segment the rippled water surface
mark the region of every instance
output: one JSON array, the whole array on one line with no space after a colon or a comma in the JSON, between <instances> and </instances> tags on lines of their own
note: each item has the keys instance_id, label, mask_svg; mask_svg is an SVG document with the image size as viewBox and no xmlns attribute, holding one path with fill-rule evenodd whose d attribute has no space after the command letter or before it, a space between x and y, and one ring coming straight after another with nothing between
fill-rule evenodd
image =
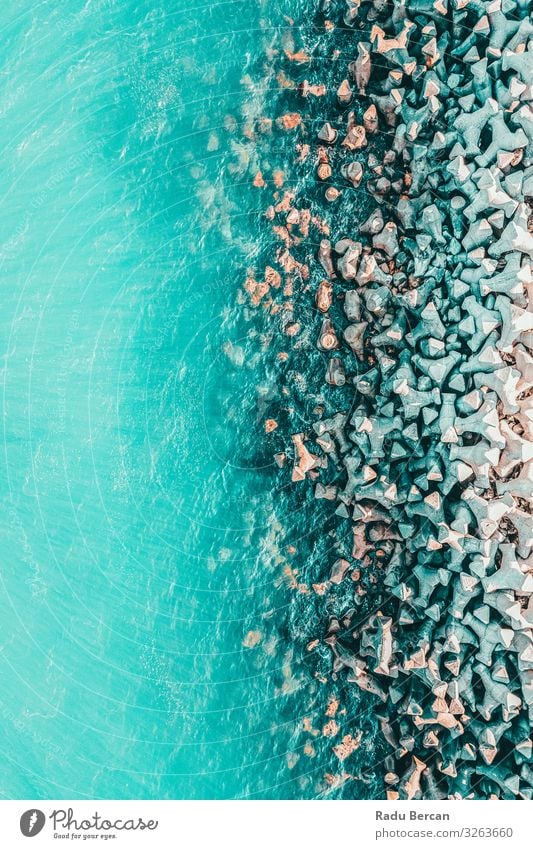
<instances>
[{"instance_id":1,"label":"rippled water surface","mask_svg":"<svg viewBox=\"0 0 533 849\"><path fill-rule=\"evenodd\" d=\"M277 37L285 12L298 13L298 2L186 4L182 2L17 2L2 4L0 226L3 441L0 530L2 556L0 614L2 625L0 731L2 754L0 793L6 797L204 797L313 795L314 766L298 764L296 727L311 699L301 659L286 638L290 597L281 578L284 559L278 547L285 503L264 437L264 413L276 400L275 376L261 351L260 326L244 322L236 298L248 264L261 248L263 229L246 168L255 148L241 134L248 115L262 109L266 92L242 84L246 73L268 86L268 47ZM259 645L249 645L248 631L260 631Z\"/></svg>"}]
</instances>

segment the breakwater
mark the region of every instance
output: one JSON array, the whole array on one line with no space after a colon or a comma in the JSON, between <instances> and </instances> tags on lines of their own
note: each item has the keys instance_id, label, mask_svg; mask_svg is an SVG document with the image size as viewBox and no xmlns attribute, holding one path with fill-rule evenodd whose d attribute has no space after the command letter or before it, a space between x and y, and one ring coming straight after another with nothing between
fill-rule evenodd
<instances>
[{"instance_id":1,"label":"breakwater","mask_svg":"<svg viewBox=\"0 0 533 849\"><path fill-rule=\"evenodd\" d=\"M288 29L279 63L278 83L285 91L286 112L261 127L266 134L293 136L295 157L285 173L268 167L255 173L254 188L270 197L265 211L279 245L263 270L247 276L242 299L276 316L283 346L289 426L299 410L305 423L275 455L296 489L313 491L326 548L310 552L294 582L295 608L308 614L295 619L294 632L315 658L315 679L343 694L333 700L321 734L330 739L332 767L323 780L332 788L350 787L345 794L385 796L390 799L445 798L531 798L532 615L532 423L531 200L533 188L531 96L533 30L527 5L519 2L352 2L320 4L312 27ZM279 422L268 420L266 430L276 435Z\"/></svg>"}]
</instances>

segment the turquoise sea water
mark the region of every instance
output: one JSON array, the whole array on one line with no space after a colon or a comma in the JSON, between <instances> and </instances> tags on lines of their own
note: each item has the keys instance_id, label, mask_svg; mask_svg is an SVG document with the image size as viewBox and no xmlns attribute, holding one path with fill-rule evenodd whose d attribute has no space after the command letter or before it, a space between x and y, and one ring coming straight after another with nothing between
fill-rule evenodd
<instances>
[{"instance_id":1,"label":"turquoise sea water","mask_svg":"<svg viewBox=\"0 0 533 849\"><path fill-rule=\"evenodd\" d=\"M0 70L0 232L3 449L1 486L0 679L1 796L11 798L159 798L312 796L325 763L304 761L296 728L315 698L302 658L289 641L290 596L281 578L284 560L278 546L287 506L263 432L264 411L277 400L273 362L261 355L260 323L244 323L236 297L248 264L261 245L263 229L245 169L254 145L243 143L242 126L270 95L241 84L244 74L268 80L268 47L278 36L285 12L299 13L298 2L182 2L17 2L3 3L0 15L3 48ZM245 648L242 641L250 629L262 632L259 647Z\"/></svg>"}]
</instances>

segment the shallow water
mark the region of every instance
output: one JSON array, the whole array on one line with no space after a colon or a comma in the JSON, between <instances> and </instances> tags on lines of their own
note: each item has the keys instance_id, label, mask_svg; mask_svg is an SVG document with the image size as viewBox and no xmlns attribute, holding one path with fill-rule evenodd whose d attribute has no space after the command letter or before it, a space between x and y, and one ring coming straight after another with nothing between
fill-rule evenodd
<instances>
[{"instance_id":1,"label":"shallow water","mask_svg":"<svg viewBox=\"0 0 533 849\"><path fill-rule=\"evenodd\" d=\"M299 648L289 639L291 597L283 581L282 527L294 536L306 531L303 497L289 522L289 500L280 485L263 429L265 411L278 403L274 360L262 354L260 321L244 322L236 297L247 267L267 239L243 163L256 154L241 134L246 116L263 107L265 94L240 83L246 72L269 85L265 49L278 35L284 12L299 13L300 0L212 3L196 6L142 2L24 2L2 5L0 226L3 441L0 535L3 554L0 589L2 631L0 729L2 760L0 794L12 798L313 796L324 765L322 756L305 764L296 730L302 716L318 699ZM259 646L247 649L242 642L249 630L260 630Z\"/></svg>"}]
</instances>

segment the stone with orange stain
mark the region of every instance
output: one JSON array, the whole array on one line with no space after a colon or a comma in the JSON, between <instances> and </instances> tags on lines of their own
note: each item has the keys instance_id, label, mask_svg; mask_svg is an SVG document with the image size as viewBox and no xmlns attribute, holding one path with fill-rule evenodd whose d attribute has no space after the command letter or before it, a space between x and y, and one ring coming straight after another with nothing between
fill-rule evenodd
<instances>
[{"instance_id":1,"label":"stone with orange stain","mask_svg":"<svg viewBox=\"0 0 533 849\"><path fill-rule=\"evenodd\" d=\"M292 90L296 88L296 83L285 75L284 71L280 71L276 76L276 80L280 88Z\"/></svg>"},{"instance_id":2,"label":"stone with orange stain","mask_svg":"<svg viewBox=\"0 0 533 849\"><path fill-rule=\"evenodd\" d=\"M306 647L307 651L312 651L318 646L320 641L316 639L308 643Z\"/></svg>"},{"instance_id":3,"label":"stone with orange stain","mask_svg":"<svg viewBox=\"0 0 533 849\"><path fill-rule=\"evenodd\" d=\"M294 52L287 50L284 51L286 56L289 60L294 62L298 64L303 64L311 62L311 57L302 49L297 50L299 51Z\"/></svg>"},{"instance_id":4,"label":"stone with orange stain","mask_svg":"<svg viewBox=\"0 0 533 849\"><path fill-rule=\"evenodd\" d=\"M281 200L275 207L275 212L288 212L290 209L295 197L294 192L290 191L285 191Z\"/></svg>"},{"instance_id":5,"label":"stone with orange stain","mask_svg":"<svg viewBox=\"0 0 533 849\"><path fill-rule=\"evenodd\" d=\"M316 296L316 304L319 311L323 313L327 313L333 303L332 288L331 284L328 280L324 279L319 284Z\"/></svg>"},{"instance_id":6,"label":"stone with orange stain","mask_svg":"<svg viewBox=\"0 0 533 849\"><path fill-rule=\"evenodd\" d=\"M358 732L355 736L348 734L343 737L341 743L333 747L333 751L340 761L343 761L359 748L362 737L362 732Z\"/></svg>"},{"instance_id":7,"label":"stone with orange stain","mask_svg":"<svg viewBox=\"0 0 533 849\"><path fill-rule=\"evenodd\" d=\"M296 574L294 570L289 566L285 566L283 570L283 577L285 578L286 582L291 589L296 589L298 585L296 578Z\"/></svg>"},{"instance_id":8,"label":"stone with orange stain","mask_svg":"<svg viewBox=\"0 0 533 849\"><path fill-rule=\"evenodd\" d=\"M332 696L328 701L327 707L325 712L326 716L330 717L334 717L336 714L340 704L338 699Z\"/></svg>"},{"instance_id":9,"label":"stone with orange stain","mask_svg":"<svg viewBox=\"0 0 533 849\"><path fill-rule=\"evenodd\" d=\"M308 733L315 737L320 736L320 732L317 728L313 727L313 723L311 717L304 717L302 722L303 730Z\"/></svg>"},{"instance_id":10,"label":"stone with orange stain","mask_svg":"<svg viewBox=\"0 0 533 849\"><path fill-rule=\"evenodd\" d=\"M324 780L327 785L332 789L336 789L340 787L348 781L354 778L353 775L343 771L343 772L338 775L334 775L330 773L326 773L324 776Z\"/></svg>"},{"instance_id":11,"label":"stone with orange stain","mask_svg":"<svg viewBox=\"0 0 533 849\"><path fill-rule=\"evenodd\" d=\"M280 188L283 186L285 178L284 172L281 170L276 170L272 173L274 184L276 188Z\"/></svg>"},{"instance_id":12,"label":"stone with orange stain","mask_svg":"<svg viewBox=\"0 0 533 849\"><path fill-rule=\"evenodd\" d=\"M412 763L409 776L406 781L403 788L408 800L412 799L420 792L420 783L421 775L427 767L425 762L413 755L412 759Z\"/></svg>"},{"instance_id":13,"label":"stone with orange stain","mask_svg":"<svg viewBox=\"0 0 533 849\"><path fill-rule=\"evenodd\" d=\"M324 725L323 730L323 736L329 738L336 736L340 729L340 727L337 722L333 719L332 719Z\"/></svg>"},{"instance_id":14,"label":"stone with orange stain","mask_svg":"<svg viewBox=\"0 0 533 849\"><path fill-rule=\"evenodd\" d=\"M244 288L246 292L250 295L254 295L258 285L256 280L252 277L246 277L244 284Z\"/></svg>"},{"instance_id":15,"label":"stone with orange stain","mask_svg":"<svg viewBox=\"0 0 533 849\"><path fill-rule=\"evenodd\" d=\"M247 648L253 648L259 644L262 639L262 635L261 631L257 630L252 630L248 632L243 641L243 646Z\"/></svg>"},{"instance_id":16,"label":"stone with orange stain","mask_svg":"<svg viewBox=\"0 0 533 849\"><path fill-rule=\"evenodd\" d=\"M307 237L309 233L309 229L311 221L311 211L308 209L301 209L300 212L300 221L299 228L301 232L303 237Z\"/></svg>"},{"instance_id":17,"label":"stone with orange stain","mask_svg":"<svg viewBox=\"0 0 533 849\"><path fill-rule=\"evenodd\" d=\"M324 351L329 351L334 350L339 347L339 341L332 323L326 318L324 318L318 341L317 343L319 348Z\"/></svg>"},{"instance_id":18,"label":"stone with orange stain","mask_svg":"<svg viewBox=\"0 0 533 849\"><path fill-rule=\"evenodd\" d=\"M288 249L292 244L292 240L290 235L286 227L278 225L273 227L273 231L280 241L284 242Z\"/></svg>"},{"instance_id":19,"label":"stone with orange stain","mask_svg":"<svg viewBox=\"0 0 533 849\"><path fill-rule=\"evenodd\" d=\"M317 595L321 596L325 595L326 592L328 588L328 584L324 582L322 583L316 583L312 584L312 587L314 591Z\"/></svg>"},{"instance_id":20,"label":"stone with orange stain","mask_svg":"<svg viewBox=\"0 0 533 849\"><path fill-rule=\"evenodd\" d=\"M325 191L325 197L328 202L333 202L337 200L341 195L341 191L331 186Z\"/></svg>"},{"instance_id":21,"label":"stone with orange stain","mask_svg":"<svg viewBox=\"0 0 533 849\"><path fill-rule=\"evenodd\" d=\"M294 129L301 125L302 121L302 116L298 113L295 112L291 113L287 113L277 119L277 123L279 127L285 130L289 131Z\"/></svg>"},{"instance_id":22,"label":"stone with orange stain","mask_svg":"<svg viewBox=\"0 0 533 849\"><path fill-rule=\"evenodd\" d=\"M311 220L312 223L315 228L325 235L330 235L330 229L329 225L318 216L313 216Z\"/></svg>"},{"instance_id":23,"label":"stone with orange stain","mask_svg":"<svg viewBox=\"0 0 533 849\"><path fill-rule=\"evenodd\" d=\"M301 163L305 161L308 157L310 153L311 149L309 144L305 143L303 144L299 144L295 147L298 155L296 161L297 163Z\"/></svg>"},{"instance_id":24,"label":"stone with orange stain","mask_svg":"<svg viewBox=\"0 0 533 849\"><path fill-rule=\"evenodd\" d=\"M285 329L285 333L290 337L296 336L300 332L301 328L300 324L298 322L294 322L287 325Z\"/></svg>"},{"instance_id":25,"label":"stone with orange stain","mask_svg":"<svg viewBox=\"0 0 533 849\"><path fill-rule=\"evenodd\" d=\"M324 84L312 84L305 80L300 84L299 91L303 97L307 97L310 95L317 97L321 97L326 95L327 89Z\"/></svg>"},{"instance_id":26,"label":"stone with orange stain","mask_svg":"<svg viewBox=\"0 0 533 849\"><path fill-rule=\"evenodd\" d=\"M254 187L259 188L264 188L266 185L263 175L261 171L258 171L255 176L253 182Z\"/></svg>"},{"instance_id":27,"label":"stone with orange stain","mask_svg":"<svg viewBox=\"0 0 533 849\"><path fill-rule=\"evenodd\" d=\"M267 419L265 422L265 429L266 433L270 433L277 429L278 425L277 421L273 419Z\"/></svg>"},{"instance_id":28,"label":"stone with orange stain","mask_svg":"<svg viewBox=\"0 0 533 849\"><path fill-rule=\"evenodd\" d=\"M281 283L281 276L278 271L271 267L272 266L267 265L264 272L265 280L269 285L277 289Z\"/></svg>"},{"instance_id":29,"label":"stone with orange stain","mask_svg":"<svg viewBox=\"0 0 533 849\"><path fill-rule=\"evenodd\" d=\"M277 260L278 262L286 273L290 273L296 271L296 270L301 271L302 266L290 253L288 249L284 250L280 250L277 255Z\"/></svg>"},{"instance_id":30,"label":"stone with orange stain","mask_svg":"<svg viewBox=\"0 0 533 849\"><path fill-rule=\"evenodd\" d=\"M267 281L262 281L257 283L257 286L255 292L259 299L263 298L269 291L269 285Z\"/></svg>"},{"instance_id":31,"label":"stone with orange stain","mask_svg":"<svg viewBox=\"0 0 533 849\"><path fill-rule=\"evenodd\" d=\"M292 478L293 481L300 481L305 479L306 474L317 466L319 462L319 458L315 455L308 451L304 443L304 433L298 433L291 436L295 451L295 464L293 469Z\"/></svg>"},{"instance_id":32,"label":"stone with orange stain","mask_svg":"<svg viewBox=\"0 0 533 849\"><path fill-rule=\"evenodd\" d=\"M292 208L287 215L286 220L286 225L296 225L299 223L299 219L300 215L298 209Z\"/></svg>"}]
</instances>

